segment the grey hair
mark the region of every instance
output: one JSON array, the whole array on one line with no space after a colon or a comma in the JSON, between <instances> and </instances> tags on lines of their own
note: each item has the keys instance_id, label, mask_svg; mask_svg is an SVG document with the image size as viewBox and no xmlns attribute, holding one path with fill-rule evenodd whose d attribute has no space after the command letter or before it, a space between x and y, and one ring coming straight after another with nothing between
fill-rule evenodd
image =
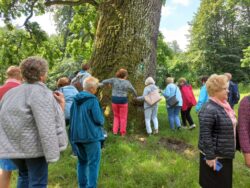
<instances>
[{"instance_id":1,"label":"grey hair","mask_svg":"<svg viewBox=\"0 0 250 188\"><path fill-rule=\"evenodd\" d=\"M155 84L155 82L153 78L152 77L148 77L145 81L145 84L146 86L150 84Z\"/></svg>"},{"instance_id":2,"label":"grey hair","mask_svg":"<svg viewBox=\"0 0 250 188\"><path fill-rule=\"evenodd\" d=\"M83 85L84 90L88 91L92 88L96 88L95 89L98 87L99 81L97 78L90 76L88 77L84 80Z\"/></svg>"},{"instance_id":3,"label":"grey hair","mask_svg":"<svg viewBox=\"0 0 250 188\"><path fill-rule=\"evenodd\" d=\"M39 81L40 81L40 77L45 75L48 71L48 64L46 60L40 57L38 57L32 56L34 57L29 57L21 62L20 66L22 77L23 75L24 80L25 80L29 83L33 83Z\"/></svg>"}]
</instances>

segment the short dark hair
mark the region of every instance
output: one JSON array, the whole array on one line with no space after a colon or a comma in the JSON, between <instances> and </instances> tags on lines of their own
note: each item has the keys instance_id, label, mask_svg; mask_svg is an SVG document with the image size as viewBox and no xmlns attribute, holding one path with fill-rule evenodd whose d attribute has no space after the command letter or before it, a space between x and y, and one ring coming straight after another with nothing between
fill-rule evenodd
<instances>
[{"instance_id":1,"label":"short dark hair","mask_svg":"<svg viewBox=\"0 0 250 188\"><path fill-rule=\"evenodd\" d=\"M208 76L202 76L201 78L201 82L206 82L208 80Z\"/></svg>"},{"instance_id":2,"label":"short dark hair","mask_svg":"<svg viewBox=\"0 0 250 188\"><path fill-rule=\"evenodd\" d=\"M83 63L82 66L82 70L87 71L90 67L91 66L87 63Z\"/></svg>"},{"instance_id":3,"label":"short dark hair","mask_svg":"<svg viewBox=\"0 0 250 188\"><path fill-rule=\"evenodd\" d=\"M23 75L24 80L25 80L29 83L33 83L39 81L40 81L40 76L42 76L46 74L48 70L48 64L46 60L40 57L38 57L32 56L34 57L29 57L21 62L20 66L22 77Z\"/></svg>"},{"instance_id":4,"label":"short dark hair","mask_svg":"<svg viewBox=\"0 0 250 188\"><path fill-rule=\"evenodd\" d=\"M120 68L122 69L119 69L116 73L116 77L124 79L122 78L124 78L128 76L128 73L126 69Z\"/></svg>"}]
</instances>

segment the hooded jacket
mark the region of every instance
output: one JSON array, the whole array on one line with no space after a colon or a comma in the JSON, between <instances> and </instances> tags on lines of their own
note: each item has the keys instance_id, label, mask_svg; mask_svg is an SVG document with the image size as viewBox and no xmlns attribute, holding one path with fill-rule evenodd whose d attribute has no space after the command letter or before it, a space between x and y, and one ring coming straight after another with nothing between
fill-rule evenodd
<instances>
[{"instance_id":1,"label":"hooded jacket","mask_svg":"<svg viewBox=\"0 0 250 188\"><path fill-rule=\"evenodd\" d=\"M70 140L72 144L79 143L87 143L99 141L104 140L104 136L102 130L102 129L104 122L104 118L102 110L100 106L100 104L96 96L88 92L84 91L82 91L75 96L71 107L70 128Z\"/></svg>"}]
</instances>

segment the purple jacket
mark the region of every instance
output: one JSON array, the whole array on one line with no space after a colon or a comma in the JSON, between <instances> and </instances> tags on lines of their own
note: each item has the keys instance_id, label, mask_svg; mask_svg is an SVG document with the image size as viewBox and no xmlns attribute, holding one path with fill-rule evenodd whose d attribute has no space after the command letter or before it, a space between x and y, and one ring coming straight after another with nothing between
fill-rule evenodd
<instances>
[{"instance_id":1,"label":"purple jacket","mask_svg":"<svg viewBox=\"0 0 250 188\"><path fill-rule=\"evenodd\" d=\"M250 153L250 114L250 102L248 98L249 97L244 97L241 101L239 106L238 115L238 123L239 123L238 127L238 131L240 144L241 149L243 153Z\"/></svg>"}]
</instances>

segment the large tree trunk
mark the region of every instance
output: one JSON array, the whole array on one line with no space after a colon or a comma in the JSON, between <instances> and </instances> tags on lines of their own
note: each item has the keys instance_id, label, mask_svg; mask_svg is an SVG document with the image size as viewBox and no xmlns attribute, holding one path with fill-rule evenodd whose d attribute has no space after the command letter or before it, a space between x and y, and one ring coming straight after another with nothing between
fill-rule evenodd
<instances>
[{"instance_id":1,"label":"large tree trunk","mask_svg":"<svg viewBox=\"0 0 250 188\"><path fill-rule=\"evenodd\" d=\"M162 3L161 0L106 0L100 4L99 9L100 16L97 28L94 50L91 61L92 63L93 75L97 77L101 80L116 76L115 73L119 68L124 68L128 70L129 76L128 78L136 89L139 95L141 95L144 87L144 79L149 76L155 77L156 67L156 53L157 41ZM144 118L142 105L138 106L130 102L129 106L128 129L134 130L134 126L140 124L144 127L143 116ZM111 100L111 89L105 89L101 90L100 95L102 104L106 106L105 114L108 115L112 114L110 98Z\"/></svg>"}]
</instances>

